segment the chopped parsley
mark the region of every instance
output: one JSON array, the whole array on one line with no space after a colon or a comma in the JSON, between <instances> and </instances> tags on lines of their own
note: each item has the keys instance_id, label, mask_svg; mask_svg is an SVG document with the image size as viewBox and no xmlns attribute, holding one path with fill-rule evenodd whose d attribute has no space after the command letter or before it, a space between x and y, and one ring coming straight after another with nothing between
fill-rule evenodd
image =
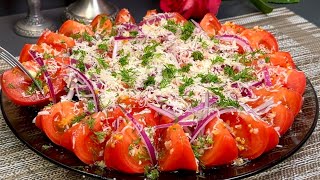
<instances>
[{"instance_id":1,"label":"chopped parsley","mask_svg":"<svg viewBox=\"0 0 320 180\"><path fill-rule=\"evenodd\" d=\"M94 118L90 116L88 120L86 122L89 128L89 129L93 129L94 128L95 120Z\"/></svg>"},{"instance_id":2,"label":"chopped parsley","mask_svg":"<svg viewBox=\"0 0 320 180\"><path fill-rule=\"evenodd\" d=\"M270 63L270 57L265 57L265 63Z\"/></svg>"},{"instance_id":3,"label":"chopped parsley","mask_svg":"<svg viewBox=\"0 0 320 180\"><path fill-rule=\"evenodd\" d=\"M46 53L46 51L43 55L44 60L45 59L49 59L55 57L49 53Z\"/></svg>"},{"instance_id":4,"label":"chopped parsley","mask_svg":"<svg viewBox=\"0 0 320 180\"><path fill-rule=\"evenodd\" d=\"M91 101L89 101L87 105L88 110L89 112L93 112L95 108L95 106L93 102Z\"/></svg>"},{"instance_id":5,"label":"chopped parsley","mask_svg":"<svg viewBox=\"0 0 320 180\"><path fill-rule=\"evenodd\" d=\"M146 178L147 176L147 179L154 180L159 178L159 172L157 168L155 167L145 166L144 170L144 174Z\"/></svg>"},{"instance_id":6,"label":"chopped parsley","mask_svg":"<svg viewBox=\"0 0 320 180\"><path fill-rule=\"evenodd\" d=\"M156 42L153 42L152 44L145 47L144 49L144 53L141 58L142 62L141 64L144 66L147 66L155 55L156 49L156 47L160 44Z\"/></svg>"},{"instance_id":7,"label":"chopped parsley","mask_svg":"<svg viewBox=\"0 0 320 180\"><path fill-rule=\"evenodd\" d=\"M219 96L219 100L217 104L220 107L233 107L238 108L240 106L238 102L237 101L230 98L224 97L226 96L222 93L223 89L222 87L210 87L212 88L208 88L209 90L218 96Z\"/></svg>"},{"instance_id":8,"label":"chopped parsley","mask_svg":"<svg viewBox=\"0 0 320 180\"><path fill-rule=\"evenodd\" d=\"M185 89L189 86L191 86L194 82L195 81L191 78L187 78L185 77L182 79L183 83L183 84L179 86L179 94L180 96L184 95L185 91Z\"/></svg>"},{"instance_id":9,"label":"chopped parsley","mask_svg":"<svg viewBox=\"0 0 320 180\"><path fill-rule=\"evenodd\" d=\"M163 78L161 82L160 83L160 88L163 88L167 86L175 76L178 70L177 69L173 64L167 64L163 70L162 69L162 74Z\"/></svg>"},{"instance_id":10,"label":"chopped parsley","mask_svg":"<svg viewBox=\"0 0 320 180\"><path fill-rule=\"evenodd\" d=\"M103 69L107 69L109 66L105 61L103 58L100 57L96 58L96 59L99 64Z\"/></svg>"},{"instance_id":11,"label":"chopped parsley","mask_svg":"<svg viewBox=\"0 0 320 180\"><path fill-rule=\"evenodd\" d=\"M97 139L99 142L103 142L105 140L107 133L108 132L102 131L97 131L99 132L94 132L95 136L96 134Z\"/></svg>"},{"instance_id":12,"label":"chopped parsley","mask_svg":"<svg viewBox=\"0 0 320 180\"><path fill-rule=\"evenodd\" d=\"M189 21L187 22L182 26L181 31L181 36L180 38L185 41L187 40L191 37L193 32L195 28L194 24L191 22Z\"/></svg>"},{"instance_id":13,"label":"chopped parsley","mask_svg":"<svg viewBox=\"0 0 320 180\"><path fill-rule=\"evenodd\" d=\"M251 68L246 68L244 69L238 73L233 75L232 78L232 80L236 81L240 80L244 82L250 81L256 79L256 77L253 72L253 69Z\"/></svg>"},{"instance_id":14,"label":"chopped parsley","mask_svg":"<svg viewBox=\"0 0 320 180\"><path fill-rule=\"evenodd\" d=\"M178 26L175 22L174 20L168 20L166 25L163 27L166 29L169 31L170 31L175 34L177 32Z\"/></svg>"},{"instance_id":15,"label":"chopped parsley","mask_svg":"<svg viewBox=\"0 0 320 180\"><path fill-rule=\"evenodd\" d=\"M216 83L221 82L220 78L216 75L211 73L206 73L208 74L199 74L196 76L201 78L200 82L203 83Z\"/></svg>"},{"instance_id":16,"label":"chopped parsley","mask_svg":"<svg viewBox=\"0 0 320 180\"><path fill-rule=\"evenodd\" d=\"M145 89L148 85L149 86L155 85L155 77L153 76L148 76L147 80L144 81L144 87Z\"/></svg>"},{"instance_id":17,"label":"chopped parsley","mask_svg":"<svg viewBox=\"0 0 320 180\"><path fill-rule=\"evenodd\" d=\"M222 63L225 61L221 56L217 56L217 57L211 60L212 65L213 64Z\"/></svg>"},{"instance_id":18,"label":"chopped parsley","mask_svg":"<svg viewBox=\"0 0 320 180\"><path fill-rule=\"evenodd\" d=\"M71 38L75 39L76 40L80 39L82 36L80 33L75 33L77 34L71 34Z\"/></svg>"},{"instance_id":19,"label":"chopped parsley","mask_svg":"<svg viewBox=\"0 0 320 180\"><path fill-rule=\"evenodd\" d=\"M188 73L190 71L190 67L193 65L190 63L187 64L181 67L182 68L178 71L185 73Z\"/></svg>"},{"instance_id":20,"label":"chopped parsley","mask_svg":"<svg viewBox=\"0 0 320 180\"><path fill-rule=\"evenodd\" d=\"M136 77L136 72L132 69L124 69L120 70L120 73L119 73L121 77L121 80L126 83L129 87L132 87L134 85Z\"/></svg>"},{"instance_id":21,"label":"chopped parsley","mask_svg":"<svg viewBox=\"0 0 320 180\"><path fill-rule=\"evenodd\" d=\"M119 59L119 62L121 66L124 66L129 64L129 58L130 54L128 53L127 55L123 56Z\"/></svg>"},{"instance_id":22,"label":"chopped parsley","mask_svg":"<svg viewBox=\"0 0 320 180\"><path fill-rule=\"evenodd\" d=\"M138 35L138 31L130 31L129 33L131 37L136 37Z\"/></svg>"},{"instance_id":23,"label":"chopped parsley","mask_svg":"<svg viewBox=\"0 0 320 180\"><path fill-rule=\"evenodd\" d=\"M94 37L93 39L93 36L90 36L87 31L85 31L82 36L83 40L90 42L93 41Z\"/></svg>"},{"instance_id":24,"label":"chopped parsley","mask_svg":"<svg viewBox=\"0 0 320 180\"><path fill-rule=\"evenodd\" d=\"M84 59L87 53L86 51L82 50L73 50L73 54L76 55L80 55L78 58L78 60L76 64L76 66L81 72L85 72L85 68Z\"/></svg>"},{"instance_id":25,"label":"chopped parsley","mask_svg":"<svg viewBox=\"0 0 320 180\"><path fill-rule=\"evenodd\" d=\"M72 125L79 122L86 117L86 114L84 113L81 114L76 116L71 120L71 123Z\"/></svg>"},{"instance_id":26,"label":"chopped parsley","mask_svg":"<svg viewBox=\"0 0 320 180\"><path fill-rule=\"evenodd\" d=\"M202 52L198 51L194 51L191 56L191 58L192 56L195 61L198 60L203 60L204 58L204 56Z\"/></svg>"},{"instance_id":27,"label":"chopped parsley","mask_svg":"<svg viewBox=\"0 0 320 180\"><path fill-rule=\"evenodd\" d=\"M108 45L104 43L102 43L98 45L98 49L104 51L108 51Z\"/></svg>"}]
</instances>

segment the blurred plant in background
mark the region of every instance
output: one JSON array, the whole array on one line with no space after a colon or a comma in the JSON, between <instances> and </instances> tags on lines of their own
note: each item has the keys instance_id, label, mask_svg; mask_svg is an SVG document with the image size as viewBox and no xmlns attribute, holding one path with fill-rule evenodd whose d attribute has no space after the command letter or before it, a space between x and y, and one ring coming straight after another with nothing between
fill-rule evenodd
<instances>
[{"instance_id":1,"label":"blurred plant in background","mask_svg":"<svg viewBox=\"0 0 320 180\"><path fill-rule=\"evenodd\" d=\"M214 14L215 15L217 14L221 3L221 0L160 0L160 8L165 12L177 12L184 16L187 19L191 18L200 19L207 13L209 12ZM272 12L273 9L274 8L270 6L270 3L297 3L301 0L250 0L251 3L257 7L260 11L264 13L268 13Z\"/></svg>"}]
</instances>

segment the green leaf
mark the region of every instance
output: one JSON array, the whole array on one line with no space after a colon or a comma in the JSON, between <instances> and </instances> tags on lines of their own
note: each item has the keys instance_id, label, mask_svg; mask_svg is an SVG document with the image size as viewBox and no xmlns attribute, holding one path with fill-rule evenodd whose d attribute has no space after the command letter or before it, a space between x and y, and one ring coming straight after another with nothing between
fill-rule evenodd
<instances>
[{"instance_id":1,"label":"green leaf","mask_svg":"<svg viewBox=\"0 0 320 180\"><path fill-rule=\"evenodd\" d=\"M252 4L253 4L262 12L266 14L271 12L273 11L273 7L269 6L264 0L250 0Z\"/></svg>"}]
</instances>

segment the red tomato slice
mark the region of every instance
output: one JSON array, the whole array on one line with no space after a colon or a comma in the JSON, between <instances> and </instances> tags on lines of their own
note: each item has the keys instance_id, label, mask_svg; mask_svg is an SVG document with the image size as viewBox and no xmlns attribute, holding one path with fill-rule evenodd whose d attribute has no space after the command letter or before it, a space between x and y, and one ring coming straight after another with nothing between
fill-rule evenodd
<instances>
[{"instance_id":1,"label":"red tomato slice","mask_svg":"<svg viewBox=\"0 0 320 180\"><path fill-rule=\"evenodd\" d=\"M294 69L296 67L294 62L289 52L284 52L278 51L280 52L275 52L271 54L266 54L264 58L269 58L270 63L274 66L278 66L286 68Z\"/></svg>"},{"instance_id":2,"label":"red tomato slice","mask_svg":"<svg viewBox=\"0 0 320 180\"><path fill-rule=\"evenodd\" d=\"M145 127L152 127L158 124L159 122L159 117L157 113L153 110L148 108L146 108L142 110L142 111L134 113L133 116L139 122Z\"/></svg>"},{"instance_id":3,"label":"red tomato slice","mask_svg":"<svg viewBox=\"0 0 320 180\"><path fill-rule=\"evenodd\" d=\"M75 43L73 39L62 34L55 33L50 31L45 31L39 38L37 44L40 45L43 43L50 45L55 49L59 51L66 50L75 46Z\"/></svg>"},{"instance_id":4,"label":"red tomato slice","mask_svg":"<svg viewBox=\"0 0 320 180\"><path fill-rule=\"evenodd\" d=\"M54 143L58 145L60 145L70 150L72 150L72 148L71 143L61 143L62 141L66 141L64 134L72 125L73 121L75 117L81 115L83 112L83 108L81 103L76 103L68 101L64 101L53 105L54 106L46 108L42 111L49 111L48 115L42 115L41 114L42 118L41 122L43 130L50 140ZM71 141L71 136L67 139Z\"/></svg>"},{"instance_id":5,"label":"red tomato slice","mask_svg":"<svg viewBox=\"0 0 320 180\"><path fill-rule=\"evenodd\" d=\"M217 18L216 17L216 16L211 13L207 13L203 18L200 23L201 28L208 34L208 36L212 37L216 35L221 28L221 24Z\"/></svg>"},{"instance_id":6,"label":"red tomato slice","mask_svg":"<svg viewBox=\"0 0 320 180\"><path fill-rule=\"evenodd\" d=\"M163 134L160 135L161 140L159 143L158 151L159 155L159 167L160 171L170 171L182 169L187 170L191 170L196 171L197 169L197 163L196 163L194 154L187 136L186 136L184 131L182 127L178 124L174 124L165 130Z\"/></svg>"},{"instance_id":7,"label":"red tomato slice","mask_svg":"<svg viewBox=\"0 0 320 180\"><path fill-rule=\"evenodd\" d=\"M118 170L122 172L129 173L143 173L146 166L151 166L150 158L146 148L141 139L137 134L137 132L131 123L127 124L122 121L121 126L117 131L113 133L107 143L105 148L104 157L105 163L107 168Z\"/></svg>"},{"instance_id":8,"label":"red tomato slice","mask_svg":"<svg viewBox=\"0 0 320 180\"><path fill-rule=\"evenodd\" d=\"M91 24L93 31L98 33L104 36L110 34L112 30L112 22L107 14L100 14L95 17L91 23Z\"/></svg>"},{"instance_id":9,"label":"red tomato slice","mask_svg":"<svg viewBox=\"0 0 320 180\"><path fill-rule=\"evenodd\" d=\"M81 35L85 32L89 34L90 36L94 35L94 33L90 27L80 23L76 21L70 20L66 20L61 26L58 32L61 34L65 34L63 35L70 37L74 35L80 34Z\"/></svg>"},{"instance_id":10,"label":"red tomato slice","mask_svg":"<svg viewBox=\"0 0 320 180\"><path fill-rule=\"evenodd\" d=\"M261 47L262 46L271 51L274 52L279 50L277 41L273 35L269 32L261 29L245 29L241 34L242 36L246 37L249 42L251 47L256 50L256 49L260 49Z\"/></svg>"},{"instance_id":11,"label":"red tomato slice","mask_svg":"<svg viewBox=\"0 0 320 180\"><path fill-rule=\"evenodd\" d=\"M32 89L35 89L35 87L32 83L31 79L29 78L22 72L18 69L17 68L13 68L13 69L8 70L3 73L1 81L1 86L3 91L8 97L11 100L15 103L19 105L25 106L36 105L43 105L49 103L50 94L49 93L46 86L45 91L45 95L35 93ZM65 85L64 81L61 77L57 75L56 78L52 78L51 80L53 84L56 97L59 97L65 93L64 89ZM29 61L24 64L29 63L31 67L37 67L37 66L34 61Z\"/></svg>"},{"instance_id":12,"label":"red tomato slice","mask_svg":"<svg viewBox=\"0 0 320 180\"><path fill-rule=\"evenodd\" d=\"M266 128L269 135L269 140L266 148L264 152L266 152L270 151L276 147L279 143L279 135L277 131L276 131L272 125L267 125L269 124L265 123Z\"/></svg>"},{"instance_id":13,"label":"red tomato slice","mask_svg":"<svg viewBox=\"0 0 320 180\"><path fill-rule=\"evenodd\" d=\"M19 56L19 60L20 62L24 62L28 61L33 60L32 56L29 53L30 50L32 50L39 53L44 55L45 53L51 57L54 57L55 55L59 55L59 52L55 50L50 46L46 44L36 45L38 44L25 44L21 51ZM45 59L45 56L44 57Z\"/></svg>"},{"instance_id":14,"label":"red tomato slice","mask_svg":"<svg viewBox=\"0 0 320 180\"><path fill-rule=\"evenodd\" d=\"M128 10L128 9L123 8L123 9L120 10L117 15L115 21L116 25L118 25L126 23L131 23L135 24L135 21L133 17Z\"/></svg>"},{"instance_id":15,"label":"red tomato slice","mask_svg":"<svg viewBox=\"0 0 320 180\"><path fill-rule=\"evenodd\" d=\"M214 119L208 123L205 129L206 140L209 138L213 144L209 144L209 148L211 145L211 148L204 150L204 154L199 158L201 164L202 164L207 167L211 167L214 166L227 164L232 163L232 161L238 158L238 150L237 145L235 140L226 127L227 125L220 119L216 118Z\"/></svg>"},{"instance_id":16,"label":"red tomato slice","mask_svg":"<svg viewBox=\"0 0 320 180\"><path fill-rule=\"evenodd\" d=\"M108 124L104 127L102 126L106 119L106 115L102 112L99 112L85 118L72 133L73 150L76 156L82 161L87 164L93 164L94 162L103 160L103 155L104 151L105 143L109 138L111 134L111 128L108 128Z\"/></svg>"},{"instance_id":17,"label":"red tomato slice","mask_svg":"<svg viewBox=\"0 0 320 180\"><path fill-rule=\"evenodd\" d=\"M143 18L143 19L147 19L149 17L157 14L157 10L155 9L151 10L148 10L146 14Z\"/></svg>"},{"instance_id":18,"label":"red tomato slice","mask_svg":"<svg viewBox=\"0 0 320 180\"><path fill-rule=\"evenodd\" d=\"M291 110L290 110L285 106L281 104L279 104L271 109L266 115L270 122L280 135L282 135L290 128L294 121L294 116Z\"/></svg>"},{"instance_id":19,"label":"red tomato slice","mask_svg":"<svg viewBox=\"0 0 320 180\"><path fill-rule=\"evenodd\" d=\"M288 75L287 82L286 80L285 86L288 88L293 90L297 92L302 96L306 88L306 77L304 73L304 72L296 70L297 69L292 69L287 71Z\"/></svg>"},{"instance_id":20,"label":"red tomato slice","mask_svg":"<svg viewBox=\"0 0 320 180\"><path fill-rule=\"evenodd\" d=\"M246 28L240 25L233 23L235 22L228 22L230 21L227 22L223 24L222 24L221 28L218 33L218 34L222 35L227 34L239 34L243 32Z\"/></svg>"},{"instance_id":21,"label":"red tomato slice","mask_svg":"<svg viewBox=\"0 0 320 180\"><path fill-rule=\"evenodd\" d=\"M169 18L179 24L183 24L187 22L187 20L180 14L176 12L172 12L173 16L172 18Z\"/></svg>"},{"instance_id":22,"label":"red tomato slice","mask_svg":"<svg viewBox=\"0 0 320 180\"><path fill-rule=\"evenodd\" d=\"M269 135L265 125L261 120L254 120L250 115L243 112L231 114L222 114L221 117L231 128L231 132L236 140L239 151L239 156L250 159L254 159L260 156L265 150L268 144L269 140Z\"/></svg>"}]
</instances>

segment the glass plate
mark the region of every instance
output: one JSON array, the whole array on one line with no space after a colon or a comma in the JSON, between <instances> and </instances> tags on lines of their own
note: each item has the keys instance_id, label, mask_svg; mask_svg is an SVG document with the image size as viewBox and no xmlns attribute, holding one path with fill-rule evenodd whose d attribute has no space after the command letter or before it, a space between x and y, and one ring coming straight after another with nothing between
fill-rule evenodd
<instances>
[{"instance_id":1,"label":"glass plate","mask_svg":"<svg viewBox=\"0 0 320 180\"><path fill-rule=\"evenodd\" d=\"M105 170L95 166L91 167L84 164L72 153L67 150L52 143L32 122L32 120L36 115L38 108L34 107L24 107L18 106L9 101L6 96L2 93L0 98L1 102L1 109L6 122L14 134L31 149L37 153L50 161L67 169L78 172L82 174L105 179L144 179L143 175L132 175L124 174L114 171ZM303 106L301 112L296 118L292 127L280 140L279 147L241 166L223 166L205 170L201 177L204 177L212 179L221 179L230 178L230 179L246 177L258 173L279 163L293 154L303 145L312 133L316 125L318 117L318 101L314 89L309 80L307 82L307 88L305 93ZM164 173L160 173L160 179L194 179L199 175L193 172L183 171L178 172ZM49 145L50 145L50 148L43 148Z\"/></svg>"}]
</instances>

